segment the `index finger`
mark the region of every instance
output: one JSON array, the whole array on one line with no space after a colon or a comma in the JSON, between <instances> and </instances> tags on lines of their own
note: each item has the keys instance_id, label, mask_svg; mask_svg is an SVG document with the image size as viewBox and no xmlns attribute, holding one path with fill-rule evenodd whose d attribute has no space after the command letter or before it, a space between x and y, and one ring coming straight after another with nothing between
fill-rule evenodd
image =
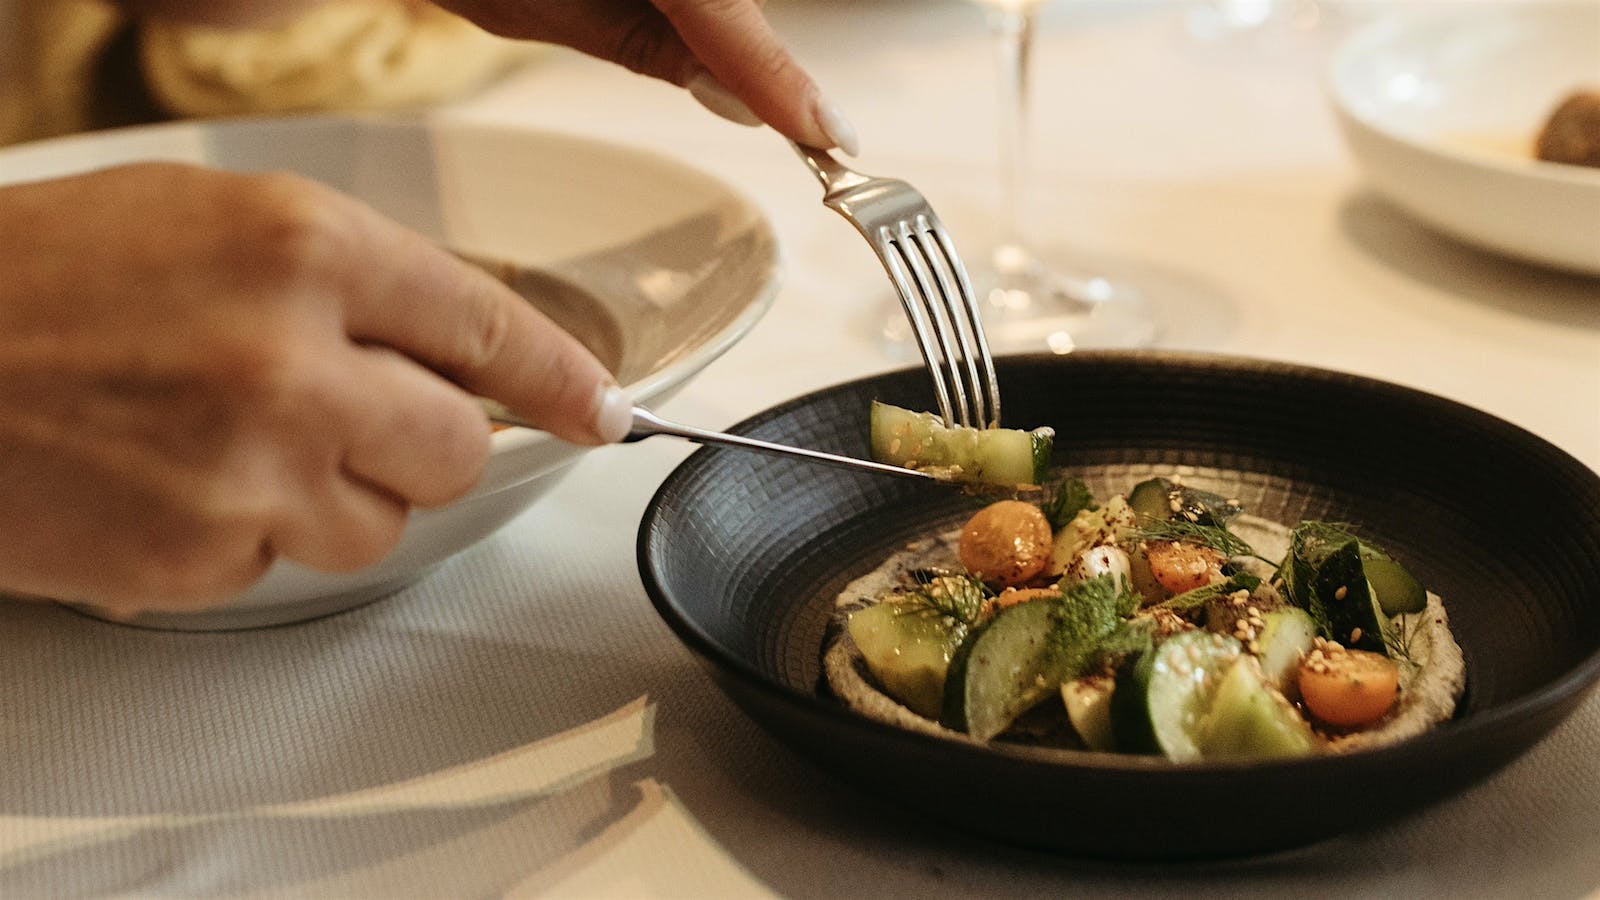
<instances>
[{"instance_id":1,"label":"index finger","mask_svg":"<svg viewBox=\"0 0 1600 900\"><path fill-rule=\"evenodd\" d=\"M587 348L499 280L359 203L355 203L352 247L344 248L342 295L345 330L352 341L384 345L404 354L470 392L497 400L527 420L565 440L588 444L617 441L627 433L631 408L608 370Z\"/></svg>"},{"instance_id":2,"label":"index finger","mask_svg":"<svg viewBox=\"0 0 1600 900\"><path fill-rule=\"evenodd\" d=\"M832 102L827 99L776 34L755 0L650 0L671 23L678 36L711 75L762 119L780 132L804 143L820 147L836 146L853 155L858 141L853 127Z\"/></svg>"}]
</instances>

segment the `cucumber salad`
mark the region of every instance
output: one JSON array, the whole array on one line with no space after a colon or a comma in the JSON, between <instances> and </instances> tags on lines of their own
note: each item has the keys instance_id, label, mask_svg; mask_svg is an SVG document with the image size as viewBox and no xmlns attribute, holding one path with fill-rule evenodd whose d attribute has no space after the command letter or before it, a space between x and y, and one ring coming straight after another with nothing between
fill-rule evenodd
<instances>
[{"instance_id":1,"label":"cucumber salad","mask_svg":"<svg viewBox=\"0 0 1600 900\"><path fill-rule=\"evenodd\" d=\"M825 676L833 694L860 713L904 727L979 741L1011 741L1116 753L1157 754L1177 762L1295 757L1374 746L1416 735L1452 716L1465 684L1464 663L1440 598L1426 590L1402 563L1344 523L1307 521L1288 526L1249 515L1233 499L1188 486L1177 477L1145 479L1123 493L1099 501L1077 480L1064 479L1022 499L1005 499L980 508L963 526L913 542L841 592L825 653ZM987 458L983 465L1011 473L1039 459L1035 444L1016 440L1012 464Z\"/></svg>"}]
</instances>

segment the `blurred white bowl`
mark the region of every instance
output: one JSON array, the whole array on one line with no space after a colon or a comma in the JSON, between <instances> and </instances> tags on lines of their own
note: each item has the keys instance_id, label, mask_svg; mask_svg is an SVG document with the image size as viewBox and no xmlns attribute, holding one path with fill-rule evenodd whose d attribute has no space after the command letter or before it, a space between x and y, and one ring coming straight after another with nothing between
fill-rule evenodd
<instances>
[{"instance_id":1,"label":"blurred white bowl","mask_svg":"<svg viewBox=\"0 0 1600 900\"><path fill-rule=\"evenodd\" d=\"M1600 274L1600 169L1540 161L1533 154L1534 139L1558 102L1579 87L1600 88L1600 6L1586 0L1577 3L1441 4L1374 23L1345 42L1332 57L1327 85L1341 128L1353 154L1377 191L1427 224L1458 239L1526 261L1581 273Z\"/></svg>"},{"instance_id":2,"label":"blurred white bowl","mask_svg":"<svg viewBox=\"0 0 1600 900\"><path fill-rule=\"evenodd\" d=\"M773 229L752 201L715 177L656 154L581 138L516 128L410 119L313 117L162 125L63 138L0 151L0 183L29 181L140 160L182 161L235 170L288 170L340 188L457 252L494 264L505 279L593 349L637 401L647 404L662 401L748 332L769 307L778 287L779 256ZM194 630L247 628L302 620L369 602L413 582L435 565L497 530L552 486L585 449L527 429L509 429L494 435L492 456L481 482L468 496L444 508L414 512L399 545L383 562L359 572L333 575L279 562L255 586L213 611L140 616L135 624Z\"/></svg>"}]
</instances>

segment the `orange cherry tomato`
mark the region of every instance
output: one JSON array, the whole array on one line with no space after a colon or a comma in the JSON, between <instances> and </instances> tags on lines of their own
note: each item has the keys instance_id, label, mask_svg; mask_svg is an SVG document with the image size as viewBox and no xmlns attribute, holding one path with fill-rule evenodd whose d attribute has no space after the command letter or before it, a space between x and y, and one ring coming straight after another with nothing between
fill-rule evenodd
<instances>
[{"instance_id":1,"label":"orange cherry tomato","mask_svg":"<svg viewBox=\"0 0 1600 900\"><path fill-rule=\"evenodd\" d=\"M1398 695L1398 665L1381 654L1359 650L1339 649L1328 652L1313 652L1302 661L1298 677L1301 697L1308 711L1321 722L1340 727L1358 727L1370 724L1382 718L1394 704Z\"/></svg>"},{"instance_id":2,"label":"orange cherry tomato","mask_svg":"<svg viewBox=\"0 0 1600 900\"><path fill-rule=\"evenodd\" d=\"M969 572L986 581L1009 587L1024 584L1040 574L1048 561L1052 545L1052 532L1048 521L1038 507L1023 501L1007 500L994 503L980 510L968 520L961 533L958 548L959 559Z\"/></svg>"},{"instance_id":3,"label":"orange cherry tomato","mask_svg":"<svg viewBox=\"0 0 1600 900\"><path fill-rule=\"evenodd\" d=\"M1222 554L1209 547L1174 541L1151 541L1146 548L1146 555L1152 574L1160 585L1172 594L1179 594L1225 580L1220 568L1225 560Z\"/></svg>"}]
</instances>

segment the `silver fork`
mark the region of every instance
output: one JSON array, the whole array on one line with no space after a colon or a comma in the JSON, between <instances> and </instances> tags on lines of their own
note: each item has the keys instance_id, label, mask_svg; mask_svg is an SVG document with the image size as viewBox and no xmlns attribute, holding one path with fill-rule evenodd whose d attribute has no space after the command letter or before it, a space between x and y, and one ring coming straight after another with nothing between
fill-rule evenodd
<instances>
[{"instance_id":1,"label":"silver fork","mask_svg":"<svg viewBox=\"0 0 1600 900\"><path fill-rule=\"evenodd\" d=\"M902 180L864 175L845 166L826 151L790 142L824 187L823 203L855 226L873 248L893 282L933 381L938 408L946 426L999 427L1000 399L996 373L969 278L950 237L922 194Z\"/></svg>"},{"instance_id":2,"label":"silver fork","mask_svg":"<svg viewBox=\"0 0 1600 900\"><path fill-rule=\"evenodd\" d=\"M744 436L698 428L663 419L643 407L635 406L632 410L632 425L623 442L630 443L660 435L672 436L703 444L715 444L795 457L840 467L926 481L947 482L953 480L949 474L907 468L795 446L774 443ZM535 425L521 418L496 401L480 398L480 403L491 421L497 424L536 429Z\"/></svg>"}]
</instances>

